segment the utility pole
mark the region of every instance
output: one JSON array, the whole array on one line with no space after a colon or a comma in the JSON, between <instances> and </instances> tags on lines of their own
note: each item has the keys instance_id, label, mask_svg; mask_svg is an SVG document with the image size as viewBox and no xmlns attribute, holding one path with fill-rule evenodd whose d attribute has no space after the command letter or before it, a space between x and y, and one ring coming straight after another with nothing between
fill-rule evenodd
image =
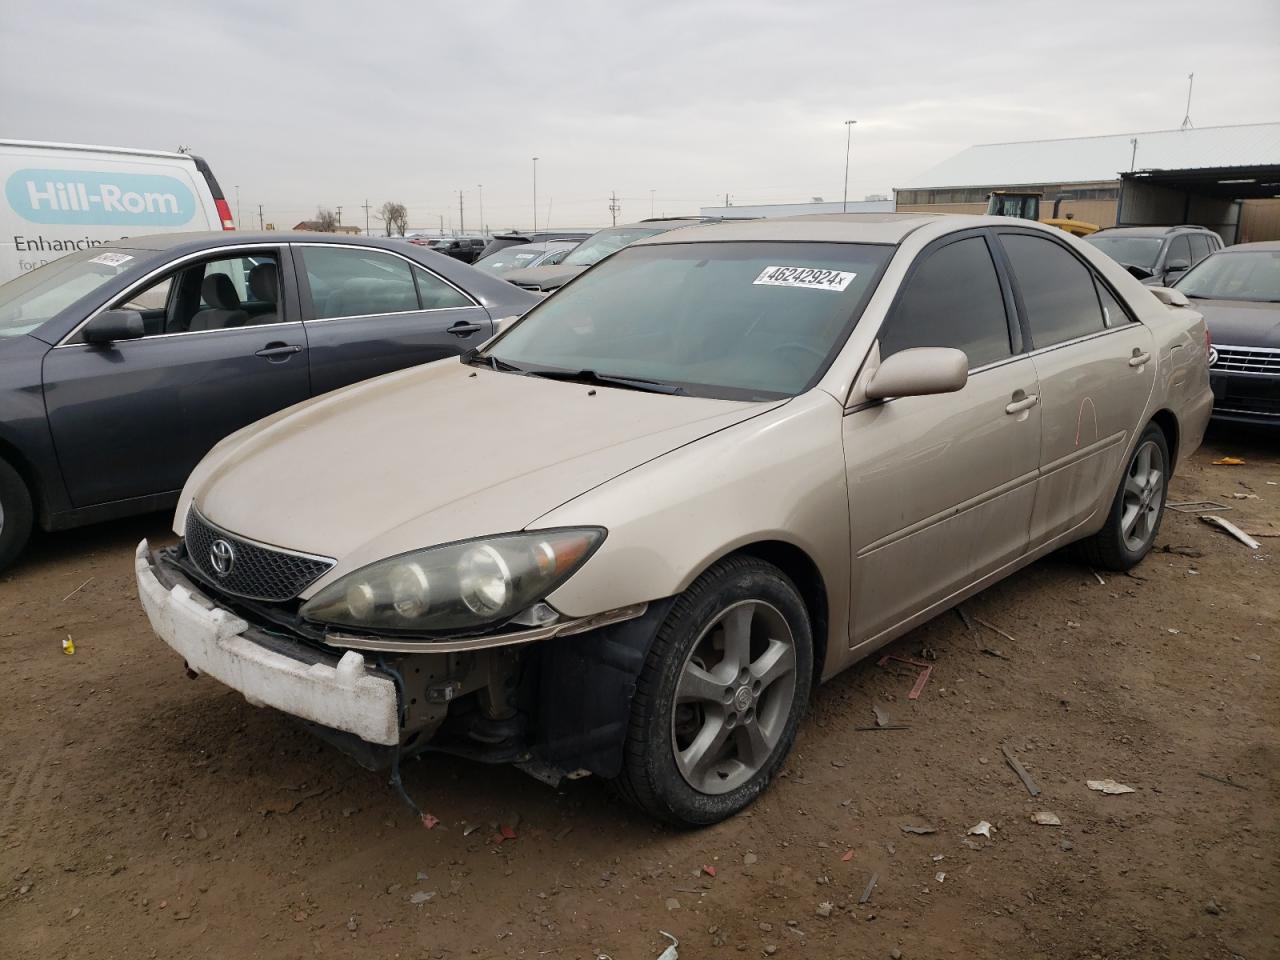
<instances>
[{"instance_id":1,"label":"utility pole","mask_svg":"<svg viewBox=\"0 0 1280 960\"><path fill-rule=\"evenodd\" d=\"M1190 113L1190 109L1194 79L1194 73L1189 73L1188 78L1189 82L1185 114L1180 129L1185 130L1193 126Z\"/></svg>"},{"instance_id":2,"label":"utility pole","mask_svg":"<svg viewBox=\"0 0 1280 960\"><path fill-rule=\"evenodd\" d=\"M366 214L366 235L370 235L370 214L371 206L367 197L362 207Z\"/></svg>"},{"instance_id":3,"label":"utility pole","mask_svg":"<svg viewBox=\"0 0 1280 960\"><path fill-rule=\"evenodd\" d=\"M241 186L237 185L235 186L236 200L236 225L238 229L241 225L240 188Z\"/></svg>"},{"instance_id":4,"label":"utility pole","mask_svg":"<svg viewBox=\"0 0 1280 960\"><path fill-rule=\"evenodd\" d=\"M264 228L263 206L260 202L258 205L259 226L259 230L263 232Z\"/></svg>"},{"instance_id":5,"label":"utility pole","mask_svg":"<svg viewBox=\"0 0 1280 960\"><path fill-rule=\"evenodd\" d=\"M725 197L725 206L726 208L730 206L730 196L728 192L726 192Z\"/></svg>"},{"instance_id":6,"label":"utility pole","mask_svg":"<svg viewBox=\"0 0 1280 960\"><path fill-rule=\"evenodd\" d=\"M443 214L439 214L439 221L440 225L439 232L442 237L444 234L444 223Z\"/></svg>"},{"instance_id":7,"label":"utility pole","mask_svg":"<svg viewBox=\"0 0 1280 960\"><path fill-rule=\"evenodd\" d=\"M621 208L616 195L616 190L611 193L609 209L612 217L612 225L616 227L617 221L617 215Z\"/></svg>"},{"instance_id":8,"label":"utility pole","mask_svg":"<svg viewBox=\"0 0 1280 960\"><path fill-rule=\"evenodd\" d=\"M459 189L459 234L465 234L465 226L463 208L463 191Z\"/></svg>"},{"instance_id":9,"label":"utility pole","mask_svg":"<svg viewBox=\"0 0 1280 960\"><path fill-rule=\"evenodd\" d=\"M537 229L537 168L538 156L532 157L533 165L533 225L532 232L536 233Z\"/></svg>"},{"instance_id":10,"label":"utility pole","mask_svg":"<svg viewBox=\"0 0 1280 960\"><path fill-rule=\"evenodd\" d=\"M342 222L341 219L342 209L342 205L337 205L336 208L337 225L341 226Z\"/></svg>"},{"instance_id":11,"label":"utility pole","mask_svg":"<svg viewBox=\"0 0 1280 960\"><path fill-rule=\"evenodd\" d=\"M849 161L851 142L851 134L853 125L856 125L857 120L846 120L845 123L847 132L846 145L846 158L844 180L844 191L842 207L842 212L847 213L848 183L849 165Z\"/></svg>"},{"instance_id":12,"label":"utility pole","mask_svg":"<svg viewBox=\"0 0 1280 960\"><path fill-rule=\"evenodd\" d=\"M1132 147L1130 172L1134 171L1136 164L1136 151L1138 147L1138 138L1134 137L1130 139L1130 141Z\"/></svg>"},{"instance_id":13,"label":"utility pole","mask_svg":"<svg viewBox=\"0 0 1280 960\"><path fill-rule=\"evenodd\" d=\"M480 231L482 237L486 235L485 223L483 215L483 185L478 183L479 220L480 218Z\"/></svg>"},{"instance_id":14,"label":"utility pole","mask_svg":"<svg viewBox=\"0 0 1280 960\"><path fill-rule=\"evenodd\" d=\"M650 189L650 216L651 220L654 216L655 198L655 189Z\"/></svg>"}]
</instances>

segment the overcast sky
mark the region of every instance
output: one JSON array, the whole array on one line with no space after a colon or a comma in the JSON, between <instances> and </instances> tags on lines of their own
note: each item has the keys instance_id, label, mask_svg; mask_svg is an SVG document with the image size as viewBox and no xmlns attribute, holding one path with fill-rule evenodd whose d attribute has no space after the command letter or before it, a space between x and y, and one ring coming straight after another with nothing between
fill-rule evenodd
<instances>
[{"instance_id":1,"label":"overcast sky","mask_svg":"<svg viewBox=\"0 0 1280 960\"><path fill-rule=\"evenodd\" d=\"M849 198L889 191L969 144L1176 128L1183 118L1188 71L1197 74L1191 113L1196 127L1280 120L1280 4L1275 0L1043 3L1031 0L853 2L720 0L402 2L398 1L111 2L7 2L0 28L0 136L171 149L185 143L208 159L234 207L238 184L242 224L256 226L258 204L278 227L341 204L343 222L364 224L363 202L404 201L414 227L458 224L458 189L464 190L467 228L477 227L482 183L484 222L496 229L531 221L533 156L538 156L538 221L556 226L607 225L609 193L616 189L625 221L660 213L693 213L730 195L734 203L841 199L847 119L855 119Z\"/></svg>"}]
</instances>

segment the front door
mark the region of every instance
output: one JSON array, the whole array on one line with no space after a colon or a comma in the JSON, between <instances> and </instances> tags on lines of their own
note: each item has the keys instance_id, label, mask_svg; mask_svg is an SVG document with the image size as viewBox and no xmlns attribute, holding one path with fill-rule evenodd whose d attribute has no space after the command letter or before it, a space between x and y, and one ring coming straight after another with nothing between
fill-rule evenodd
<instances>
[{"instance_id":1,"label":"front door","mask_svg":"<svg viewBox=\"0 0 1280 960\"><path fill-rule=\"evenodd\" d=\"M845 417L843 432L850 498L853 646L873 642L907 620L938 607L951 595L1022 556L1026 550L1040 448L1039 390L1033 361L1024 352L1008 286L997 273L987 230L947 236L920 253L881 329L878 343L881 358L910 347L939 346L965 350L971 365L967 385L957 393L892 399L854 410Z\"/></svg>"},{"instance_id":2,"label":"front door","mask_svg":"<svg viewBox=\"0 0 1280 960\"><path fill-rule=\"evenodd\" d=\"M1136 414L1144 408L1154 386L1155 370L1152 333L1135 320L1099 276L1063 242L1041 234L1002 228L998 236L1009 263L1018 303L1025 321L1041 391L1042 423L1041 473L1031 528L1032 548L1073 530L1110 505L1119 468L1136 424Z\"/></svg>"},{"instance_id":3,"label":"front door","mask_svg":"<svg viewBox=\"0 0 1280 960\"><path fill-rule=\"evenodd\" d=\"M237 429L309 397L306 341L291 298L280 295L289 287L279 279L290 270L287 251L267 248L190 260L122 296L112 307L139 309L147 332L142 338L103 345L86 344L77 333L45 355L43 377L47 414L60 465L73 504L78 508L180 490L192 469L214 444Z\"/></svg>"},{"instance_id":4,"label":"front door","mask_svg":"<svg viewBox=\"0 0 1280 960\"><path fill-rule=\"evenodd\" d=\"M484 342L492 334L492 323L487 311L462 291L419 264L391 252L363 246L295 244L304 267L300 274L314 394L321 394L358 381L403 368L456 355Z\"/></svg>"}]
</instances>

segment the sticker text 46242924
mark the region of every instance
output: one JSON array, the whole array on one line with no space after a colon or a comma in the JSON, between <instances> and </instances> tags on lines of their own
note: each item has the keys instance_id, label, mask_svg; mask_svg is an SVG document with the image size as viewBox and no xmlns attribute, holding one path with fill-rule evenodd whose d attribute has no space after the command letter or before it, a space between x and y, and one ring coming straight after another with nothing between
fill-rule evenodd
<instances>
[{"instance_id":1,"label":"sticker text 46242924","mask_svg":"<svg viewBox=\"0 0 1280 960\"><path fill-rule=\"evenodd\" d=\"M753 285L767 285L838 291L844 291L856 276L856 272L849 272L820 268L789 266L767 266L753 281Z\"/></svg>"}]
</instances>

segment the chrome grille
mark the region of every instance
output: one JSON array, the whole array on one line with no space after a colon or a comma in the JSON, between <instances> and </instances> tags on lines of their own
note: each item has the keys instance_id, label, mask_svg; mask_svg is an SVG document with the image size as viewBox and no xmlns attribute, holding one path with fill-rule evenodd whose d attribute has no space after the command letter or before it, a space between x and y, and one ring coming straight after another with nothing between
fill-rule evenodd
<instances>
[{"instance_id":1,"label":"chrome grille","mask_svg":"<svg viewBox=\"0 0 1280 960\"><path fill-rule=\"evenodd\" d=\"M266 546L235 535L212 524L192 508L188 514L185 530L186 549L191 560L208 579L227 593L249 599L278 602L292 599L336 564L335 560ZM214 542L229 543L231 550L229 555L224 547L219 547L223 566L227 567L226 557L231 556L230 568L221 572L215 567Z\"/></svg>"},{"instance_id":2,"label":"chrome grille","mask_svg":"<svg viewBox=\"0 0 1280 960\"><path fill-rule=\"evenodd\" d=\"M1212 366L1214 371L1247 373L1263 375L1280 376L1280 348L1245 347L1214 344L1213 348L1216 353L1216 359Z\"/></svg>"}]
</instances>

